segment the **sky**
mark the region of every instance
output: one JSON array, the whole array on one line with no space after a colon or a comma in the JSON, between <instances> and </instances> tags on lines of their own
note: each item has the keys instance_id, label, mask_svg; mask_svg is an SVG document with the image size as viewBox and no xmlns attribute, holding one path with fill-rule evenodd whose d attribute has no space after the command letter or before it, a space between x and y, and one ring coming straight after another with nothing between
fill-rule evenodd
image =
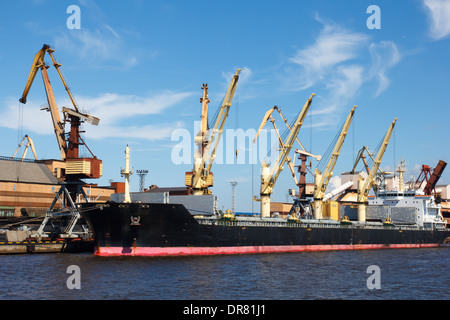
<instances>
[{"instance_id":1,"label":"sky","mask_svg":"<svg viewBox=\"0 0 450 320\"><path fill-rule=\"evenodd\" d=\"M450 46L450 0L344 1L255 1L92 1L20 0L0 2L0 62L2 66L0 81L0 156L12 156L26 133L33 139L39 159L59 159L59 153L49 113L40 110L47 102L41 75L37 75L24 106L19 103L35 54L46 44L51 46L80 109L101 119L98 126L83 124L84 138L89 148L103 163L103 177L92 182L107 186L112 181L123 181L119 170L124 167L124 152L127 145L131 147L131 164L134 170L145 169L149 171L145 179L145 186L174 187L184 186L184 173L192 169L195 123L200 120L202 85L208 83L211 115L219 108L232 77L238 68L242 69L225 128L229 132L256 132L266 111L277 105L289 122L293 121L311 94L315 96L298 136L307 151L317 155L325 155L353 105L358 106L335 169L330 188L339 185L339 174L352 169L356 154L364 145L374 152L394 118L398 118L381 166L384 171L393 171L403 157L406 162L406 178L419 177L421 165L436 166L439 160L450 161L448 126L450 118L449 62ZM278 151L269 131L268 139L252 144L250 135L245 145L235 144L232 134L223 136L223 145L212 168L215 180L212 190L219 198L219 209L232 209L232 182L236 181L236 211L259 212L259 203L251 200L253 195L259 197L261 160L270 161L264 154L271 149L272 163ZM275 184L272 201L291 201L287 189L297 188L286 166ZM59 109L72 106L55 70L52 66L48 71ZM139 191L139 177L134 173L130 191ZM446 169L439 183L450 184L450 169ZM279 115L274 115L280 133L286 128ZM176 147L189 145L182 161ZM257 148L257 159L250 159L251 148ZM311 173L319 163L311 160ZM72 5L79 7L79 14L72 10ZM308 173L307 182L312 182L312 175Z\"/></svg>"}]
</instances>

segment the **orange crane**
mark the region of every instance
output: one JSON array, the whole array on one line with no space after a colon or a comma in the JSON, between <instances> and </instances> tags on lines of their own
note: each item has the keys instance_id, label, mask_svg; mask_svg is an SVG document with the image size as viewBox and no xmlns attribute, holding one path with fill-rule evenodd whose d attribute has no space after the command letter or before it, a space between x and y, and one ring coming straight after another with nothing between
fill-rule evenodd
<instances>
[{"instance_id":1,"label":"orange crane","mask_svg":"<svg viewBox=\"0 0 450 320\"><path fill-rule=\"evenodd\" d=\"M430 167L426 165L422 165L422 170L417 180L416 181L416 185L418 184L420 186L422 185L425 180L427 182L426 183L423 189L425 195L431 195L434 190L435 195L436 193L435 187L443 172L447 164L447 163L441 160L440 160L437 165L434 169L432 175L431 173L431 169Z\"/></svg>"},{"instance_id":2,"label":"orange crane","mask_svg":"<svg viewBox=\"0 0 450 320\"><path fill-rule=\"evenodd\" d=\"M93 125L98 125L99 119L88 114L81 113L69 88L60 69L61 64L57 63L53 55L54 50L48 45L44 44L41 50L35 55L24 91L19 101L25 104L27 101L27 97L38 70L41 70L43 80L48 102L48 111L50 111L55 134L60 152L61 158L66 164L66 168L65 175L71 179L98 178L102 176L102 161L96 158L80 136L80 124L85 121ZM62 122L47 71L49 67L45 64L44 57L46 53L49 55L58 74L66 90L73 105L73 109L64 107L62 110L64 118ZM84 145L91 154L92 158L79 158L79 146ZM66 139L65 124L70 121L70 131Z\"/></svg>"},{"instance_id":3,"label":"orange crane","mask_svg":"<svg viewBox=\"0 0 450 320\"><path fill-rule=\"evenodd\" d=\"M94 178L99 178L102 174L102 161L96 158L80 136L80 124L85 121L93 125L98 125L99 119L88 114L81 113L69 88L60 69L61 65L55 59L53 55L54 50L49 45L44 44L41 50L35 55L23 94L19 101L25 104L27 101L27 97L38 70L41 70L42 76L47 97L48 105L47 111L50 111L54 130L61 156L61 160L65 163L66 167L65 171L62 176L64 181L61 186L48 210L44 219L36 234L31 236L40 238L45 236L44 229L49 219L55 216L69 216L70 220L60 236L61 237L78 237L72 232L75 225L81 216L75 204L81 194L87 202L88 199L82 187L85 183L79 179ZM62 108L63 120L61 119L47 71L49 67L45 64L44 57L46 53L49 55L68 94L74 108ZM83 144L91 154L91 158L79 158L79 146ZM65 132L65 123L70 122L70 131L67 135ZM58 201L60 205L60 211L55 213L53 211Z\"/></svg>"}]
</instances>

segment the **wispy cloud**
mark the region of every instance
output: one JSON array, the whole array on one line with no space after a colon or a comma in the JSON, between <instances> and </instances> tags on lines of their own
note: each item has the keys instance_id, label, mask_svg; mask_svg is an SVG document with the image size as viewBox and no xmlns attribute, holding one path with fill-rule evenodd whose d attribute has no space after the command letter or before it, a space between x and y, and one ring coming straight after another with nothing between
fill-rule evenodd
<instances>
[{"instance_id":1,"label":"wispy cloud","mask_svg":"<svg viewBox=\"0 0 450 320\"><path fill-rule=\"evenodd\" d=\"M372 42L369 36L358 32L354 32L332 24L326 24L320 21L325 26L312 44L298 50L288 61L285 80L288 88L293 91L300 91L309 90L318 94L314 103L315 107L310 114L319 116L315 119L314 127L323 127L336 124L335 111L349 108L352 104L357 104L355 99L358 95L362 86L367 83L376 83L376 90L374 90L374 97L378 96L388 87L389 83L387 72L402 59L396 44L391 41L383 41L379 43Z\"/></svg>"},{"instance_id":2,"label":"wispy cloud","mask_svg":"<svg viewBox=\"0 0 450 320\"><path fill-rule=\"evenodd\" d=\"M325 76L335 70L334 68L339 65L357 57L359 50L368 42L368 38L365 34L351 32L347 30L330 25L326 25L313 44L303 49L297 51L295 55L288 60L292 63L303 67L303 72L298 75L297 82L293 84L297 90L303 90L311 87L318 81L324 80Z\"/></svg>"},{"instance_id":3,"label":"wispy cloud","mask_svg":"<svg viewBox=\"0 0 450 320\"><path fill-rule=\"evenodd\" d=\"M377 78L379 82L379 85L377 90L375 96L377 96L387 88L390 82L386 74L388 69L396 65L401 59L399 51L397 47L394 42L388 41L383 41L377 44L375 43L371 43L369 48L372 59L372 66L370 71L370 75Z\"/></svg>"},{"instance_id":4,"label":"wispy cloud","mask_svg":"<svg viewBox=\"0 0 450 320\"><path fill-rule=\"evenodd\" d=\"M450 1L446 0L423 0L424 5L430 21L429 31L431 38L435 40L439 40L446 37L450 35Z\"/></svg>"},{"instance_id":5,"label":"wispy cloud","mask_svg":"<svg viewBox=\"0 0 450 320\"><path fill-rule=\"evenodd\" d=\"M192 92L175 92L171 90L166 90L159 93L147 96L123 95L116 93L111 93L101 94L96 97L86 97L82 96L77 98L77 102L83 109L87 110L92 114L101 118L102 124L113 124L119 121L137 116L141 116L159 114L187 98L193 94Z\"/></svg>"},{"instance_id":6,"label":"wispy cloud","mask_svg":"<svg viewBox=\"0 0 450 320\"><path fill-rule=\"evenodd\" d=\"M81 96L76 99L81 110L100 118L99 126L89 126L86 131L86 136L92 139L121 138L129 138L153 141L168 138L173 130L182 126L181 122L173 121L158 123L149 119L147 124L144 116L159 114L179 104L193 93L187 92L175 92L169 90L156 94L142 97L131 95L122 95L115 93L102 94L96 97ZM49 114L40 110L40 105L30 101L24 107L23 118L21 122L25 132L49 135L53 134L51 119ZM0 126L15 129L19 121L16 99L8 98L5 102L6 107L0 111ZM60 107L72 105L68 99L58 99Z\"/></svg>"},{"instance_id":7,"label":"wispy cloud","mask_svg":"<svg viewBox=\"0 0 450 320\"><path fill-rule=\"evenodd\" d=\"M57 35L54 40L55 47L58 51L62 51L68 53L76 53L78 57L86 63L87 62L94 66L101 67L125 68L125 69L133 67L138 64L138 55L129 50L125 51L127 46L122 36L110 26L105 24L94 30L83 28L74 32L70 32L70 30L66 30Z\"/></svg>"}]
</instances>

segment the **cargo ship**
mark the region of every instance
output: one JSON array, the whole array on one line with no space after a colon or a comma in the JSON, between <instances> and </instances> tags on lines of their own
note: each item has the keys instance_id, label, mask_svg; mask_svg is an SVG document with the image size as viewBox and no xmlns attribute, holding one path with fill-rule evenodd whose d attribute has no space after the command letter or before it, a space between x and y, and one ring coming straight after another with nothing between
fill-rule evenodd
<instances>
[{"instance_id":1,"label":"cargo ship","mask_svg":"<svg viewBox=\"0 0 450 320\"><path fill-rule=\"evenodd\" d=\"M422 225L397 225L388 220L383 222L360 222L343 219L339 221L323 219L296 219L276 217L241 217L230 214L194 216L183 204L157 203L112 203L88 203L80 204L80 211L94 233L95 241L95 255L103 256L118 255L147 256L211 255L226 254L288 252L365 249L408 248L436 247L450 242L450 231L441 220L439 216L422 215L423 221Z\"/></svg>"},{"instance_id":2,"label":"cargo ship","mask_svg":"<svg viewBox=\"0 0 450 320\"><path fill-rule=\"evenodd\" d=\"M357 221L353 217L324 218L317 209L313 215L307 214L304 204L298 201L293 205L290 214L286 217L269 216L270 195L276 180L288 158L288 154L309 108L314 94L307 101L295 121L285 142L280 141L282 151L271 173L264 163L261 172L261 214L257 216L238 216L229 211L223 214L217 210L217 198L207 189L213 185L211 166L214 159L217 142L221 134L235 88L240 69L238 69L229 87L211 136L208 135L207 114L207 84L203 85L201 130L194 140L199 146L194 155L194 169L185 175L185 186L193 192L184 196L172 196L168 193L139 192L132 195L129 191L129 177L132 173L129 163L129 147L125 151L125 168L120 172L125 178L125 191L122 197L112 197L109 203L78 203L78 210L92 231L96 242L94 254L100 256L122 255L139 256L170 256L240 254L364 249L407 248L438 247L450 241L450 232L440 212L440 207L432 195L425 195L414 192L380 193L376 202L365 201L373 182L396 119L392 122L368 178L360 180L371 183L360 183L363 187L363 201L358 200ZM346 121L340 136L345 136L355 106ZM309 208L314 209L311 203L320 199L309 199ZM266 114L265 119L269 118L273 108ZM323 176L329 177L330 173L324 172ZM404 223L404 216L411 218ZM260 130L267 121L263 120ZM338 147L344 142L340 139Z\"/></svg>"},{"instance_id":3,"label":"cargo ship","mask_svg":"<svg viewBox=\"0 0 450 320\"><path fill-rule=\"evenodd\" d=\"M129 177L131 173L129 162L129 150L128 145L125 152L125 169L121 172L125 179L125 194L111 198L109 203L78 203L78 210L94 234L95 242L94 254L100 256L175 256L198 255L243 254L311 251L373 249L420 248L438 247L450 243L450 231L447 227L440 210L440 205L433 195L413 190L406 190L378 192L376 197L368 196L368 202L345 208L344 215L336 218L317 218L317 214L308 214L304 198L294 202L290 213L287 217L273 216L263 216L263 209L260 216L244 216L234 215L230 210L223 214L217 210L217 197L205 192L181 196L163 192L159 193L143 192L133 194L129 192ZM190 184L189 179L196 174L192 174L186 180L186 186L195 188L196 184ZM306 199L313 211L313 199Z\"/></svg>"}]
</instances>

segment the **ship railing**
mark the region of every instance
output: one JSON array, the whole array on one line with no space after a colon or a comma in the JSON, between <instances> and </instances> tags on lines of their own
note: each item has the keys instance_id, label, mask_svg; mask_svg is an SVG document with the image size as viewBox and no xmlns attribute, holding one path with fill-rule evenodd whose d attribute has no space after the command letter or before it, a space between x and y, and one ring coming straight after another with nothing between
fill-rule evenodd
<instances>
[{"instance_id":1,"label":"ship railing","mask_svg":"<svg viewBox=\"0 0 450 320\"><path fill-rule=\"evenodd\" d=\"M301 223L289 223L285 220L278 219L273 221L266 219L239 219L236 221L226 221L226 223L220 222L214 217L203 217L195 219L201 224L208 225L213 225L217 224L231 226L240 226L245 227L249 226L264 227L281 227L292 228L292 227L307 228L315 227L326 228L359 229L378 229L382 230L387 228L381 223L377 223L367 224L354 221L351 225L342 225L337 222L331 222L317 220L315 221L301 220ZM388 227L393 230L430 230L430 228L414 225L396 225L394 226Z\"/></svg>"},{"instance_id":2,"label":"ship railing","mask_svg":"<svg viewBox=\"0 0 450 320\"><path fill-rule=\"evenodd\" d=\"M34 163L39 162L38 160L23 158L25 159L9 157L5 156L0 156L0 160L14 161L19 162L25 162Z\"/></svg>"}]
</instances>

